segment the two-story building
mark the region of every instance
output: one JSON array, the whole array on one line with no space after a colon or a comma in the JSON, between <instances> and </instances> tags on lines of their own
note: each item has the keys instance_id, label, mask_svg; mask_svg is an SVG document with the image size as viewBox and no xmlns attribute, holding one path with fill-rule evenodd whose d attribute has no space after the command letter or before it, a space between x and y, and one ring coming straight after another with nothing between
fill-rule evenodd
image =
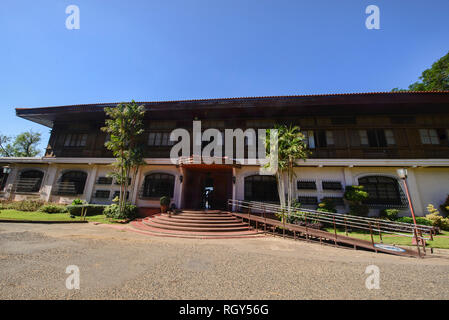
<instances>
[{"instance_id":1,"label":"two-story building","mask_svg":"<svg viewBox=\"0 0 449 320\"><path fill-rule=\"evenodd\" d=\"M396 173L397 168L408 168L408 184L413 205L418 215L424 215L426 206L431 203L438 207L449 194L449 92L388 92L375 93L336 94L146 102L138 102L145 106L145 133L141 138L145 148L145 163L131 180L132 192L128 196L130 201L140 207L159 207L159 198L167 194L178 208L203 208L206 190L213 193L211 208L224 208L228 199L264 201L277 201L277 190L274 176L259 176L259 167L234 159L232 164L208 164L183 161L173 164L170 158L170 151L175 142L169 140L171 130L181 128L191 131L193 120L200 120L203 130L210 128L223 129L272 128L277 122L298 125L306 136L312 154L306 162L298 161L296 171L296 197L303 206L315 208L318 202L326 198L333 199L340 213L347 210L342 197L346 185L364 185L370 196L367 202L372 209L370 214L377 214L379 209L387 207L402 208L402 214L408 214L408 207L403 186ZM16 109L16 115L52 129L45 156L37 158L0 158L0 166L4 168L0 173L0 197L11 200L36 199L53 202L67 203L78 197L92 203L110 203L119 191L119 186L108 175L114 160L104 144L108 137L100 128L104 125L105 117L104 108L116 105L112 103Z\"/></svg>"}]
</instances>

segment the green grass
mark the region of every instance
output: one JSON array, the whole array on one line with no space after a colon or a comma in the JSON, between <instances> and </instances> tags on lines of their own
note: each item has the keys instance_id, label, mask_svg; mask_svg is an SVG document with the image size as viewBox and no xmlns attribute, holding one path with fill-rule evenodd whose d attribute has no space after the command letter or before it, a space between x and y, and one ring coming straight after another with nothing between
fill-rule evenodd
<instances>
[{"instance_id":1,"label":"green grass","mask_svg":"<svg viewBox=\"0 0 449 320\"><path fill-rule=\"evenodd\" d=\"M79 217L71 218L68 213L50 213L52 214L36 211L32 212L28 212L9 209L4 210L0 210L0 219L11 220L17 220L40 221L78 221L82 219ZM93 216L87 216L86 220L91 222L110 223L115 223L117 220L107 218L105 215L95 215Z\"/></svg>"},{"instance_id":2,"label":"green grass","mask_svg":"<svg viewBox=\"0 0 449 320\"><path fill-rule=\"evenodd\" d=\"M436 248L449 249L449 231L442 231L440 235L435 236L433 241L427 240L427 247L432 248ZM412 238L387 234L382 234L383 243L390 244L412 246ZM354 232L349 232L348 236L364 240L371 241L371 237L369 232L356 231ZM373 234L373 238L375 243L381 243L379 234ZM344 230L337 230L337 235L345 235ZM334 233L334 228L326 228L325 230L329 232Z\"/></svg>"}]
</instances>

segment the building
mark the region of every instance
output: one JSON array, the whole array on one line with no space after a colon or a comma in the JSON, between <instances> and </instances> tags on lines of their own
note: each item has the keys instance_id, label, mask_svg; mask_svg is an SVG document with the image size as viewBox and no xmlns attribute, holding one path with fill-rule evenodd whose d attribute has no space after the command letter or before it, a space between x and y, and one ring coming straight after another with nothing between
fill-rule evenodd
<instances>
[{"instance_id":1,"label":"building","mask_svg":"<svg viewBox=\"0 0 449 320\"><path fill-rule=\"evenodd\" d=\"M192 129L192 120L201 120L202 129L269 128L276 123L288 123L299 125L306 136L312 154L306 162L298 162L296 169L296 196L303 206L314 208L321 199L332 198L340 213L347 210L342 197L346 185L364 185L369 194L370 214L377 214L379 209L387 207L401 208L403 216L409 212L402 184L395 173L398 168L408 168L408 183L413 204L418 215L424 215L427 204L441 205L449 193L449 92L390 92L384 93L331 94L315 95L216 99L179 101L141 102L146 108L146 131L141 140L145 145L145 165L140 167L138 175L129 182L134 188L128 199L141 208L159 208L159 196L169 195L177 208L204 208L206 190L213 191L209 206L213 208L224 208L228 199L276 201L277 193L274 176L258 176L259 166L245 164L236 159L230 164L216 164L192 163L180 160L175 166L168 157L174 142L169 140L169 133L176 128ZM104 107L117 104L92 104L34 108L16 108L16 115L51 128L51 136L44 156L39 158L0 158L0 166L7 168L0 173L1 189L0 197L12 200L35 199L63 203L71 202L76 197L92 203L110 203L120 188L107 175L114 160L104 144L108 136L100 130L105 120Z\"/></svg>"}]
</instances>

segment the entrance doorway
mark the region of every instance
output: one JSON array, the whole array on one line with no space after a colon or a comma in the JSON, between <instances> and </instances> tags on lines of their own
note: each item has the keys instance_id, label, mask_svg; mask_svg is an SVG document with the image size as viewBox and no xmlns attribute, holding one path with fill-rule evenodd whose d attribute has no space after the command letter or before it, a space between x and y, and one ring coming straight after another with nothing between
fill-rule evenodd
<instances>
[{"instance_id":1,"label":"entrance doorway","mask_svg":"<svg viewBox=\"0 0 449 320\"><path fill-rule=\"evenodd\" d=\"M227 200L232 198L232 167L224 165L189 165L184 168L184 180L182 202L182 207L190 209L201 210L208 209L223 210L227 208Z\"/></svg>"}]
</instances>

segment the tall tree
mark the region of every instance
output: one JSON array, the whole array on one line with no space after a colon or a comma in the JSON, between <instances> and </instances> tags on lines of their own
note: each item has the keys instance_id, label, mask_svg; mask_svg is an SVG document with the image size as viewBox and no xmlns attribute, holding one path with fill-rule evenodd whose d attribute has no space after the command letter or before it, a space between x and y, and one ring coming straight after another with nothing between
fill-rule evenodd
<instances>
[{"instance_id":1,"label":"tall tree","mask_svg":"<svg viewBox=\"0 0 449 320\"><path fill-rule=\"evenodd\" d=\"M434 63L430 68L425 70L419 78L421 80L411 84L408 88L408 90L395 88L391 91L442 91L449 90L449 52L444 56L442 57Z\"/></svg>"},{"instance_id":2,"label":"tall tree","mask_svg":"<svg viewBox=\"0 0 449 320\"><path fill-rule=\"evenodd\" d=\"M310 154L310 152L306 144L306 139L303 133L300 132L300 128L298 126L276 125L274 129L278 130L278 169L276 173L276 177L280 202L282 208L287 207L289 211L292 207L294 190L294 179L295 175L294 168L298 160L306 160ZM269 143L267 138L267 153L270 149ZM287 182L287 190L285 190L285 179ZM270 130L267 130L267 134L270 135ZM287 199L285 199L285 194L287 194Z\"/></svg>"},{"instance_id":3,"label":"tall tree","mask_svg":"<svg viewBox=\"0 0 449 320\"><path fill-rule=\"evenodd\" d=\"M109 140L104 145L111 151L116 159L114 165L115 169L111 174L116 179L120 186L119 207L122 214L125 208L127 192L132 193L132 185L129 189L129 179L132 175L136 176L138 168L143 162L143 154L141 145L139 142L139 137L144 131L143 121L145 110L143 105L137 105L133 99L132 102L127 104L120 104L115 107L109 108L105 108L105 113L110 118L105 121L106 126L101 129L109 134Z\"/></svg>"},{"instance_id":4,"label":"tall tree","mask_svg":"<svg viewBox=\"0 0 449 320\"><path fill-rule=\"evenodd\" d=\"M34 157L39 155L40 151L37 146L41 140L41 133L30 130L29 131L23 132L14 137L12 137L0 134L0 155L6 157Z\"/></svg>"}]
</instances>

